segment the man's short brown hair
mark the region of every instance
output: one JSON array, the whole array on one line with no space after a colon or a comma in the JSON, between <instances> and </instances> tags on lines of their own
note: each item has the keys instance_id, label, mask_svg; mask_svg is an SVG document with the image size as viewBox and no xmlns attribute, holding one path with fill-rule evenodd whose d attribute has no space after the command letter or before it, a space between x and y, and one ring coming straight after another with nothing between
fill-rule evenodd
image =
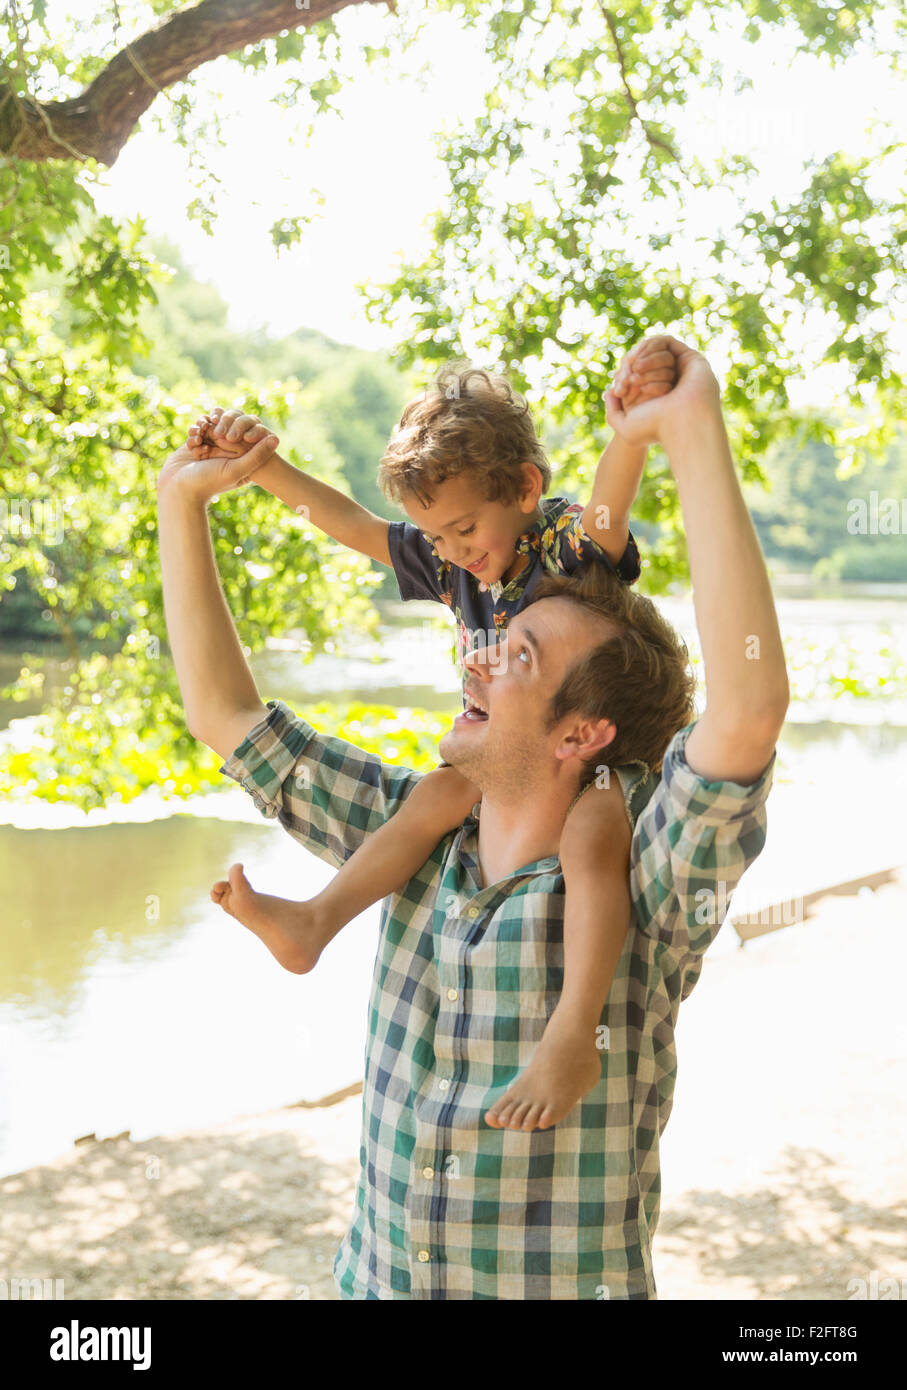
<instances>
[{"instance_id":1,"label":"man's short brown hair","mask_svg":"<svg viewBox=\"0 0 907 1390\"><path fill-rule=\"evenodd\" d=\"M549 704L547 728L551 728L570 714L614 721L617 731L613 741L586 762L582 785L589 784L600 767L614 768L639 759L657 772L673 735L695 719L693 699L696 685L686 645L651 600L629 588L601 563L594 563L578 577L545 575L532 596L532 603L546 597L562 597L578 603L612 623L618 631L579 658L566 673Z\"/></svg>"},{"instance_id":2,"label":"man's short brown hair","mask_svg":"<svg viewBox=\"0 0 907 1390\"><path fill-rule=\"evenodd\" d=\"M407 495L415 495L424 506L432 503L431 489L450 477L466 472L471 473L487 501L514 502L523 487L522 465L528 461L541 472L543 494L551 485L551 468L537 435L527 402L503 375L478 368L443 367L429 389L408 404L379 464L378 482L386 498L400 504Z\"/></svg>"}]
</instances>

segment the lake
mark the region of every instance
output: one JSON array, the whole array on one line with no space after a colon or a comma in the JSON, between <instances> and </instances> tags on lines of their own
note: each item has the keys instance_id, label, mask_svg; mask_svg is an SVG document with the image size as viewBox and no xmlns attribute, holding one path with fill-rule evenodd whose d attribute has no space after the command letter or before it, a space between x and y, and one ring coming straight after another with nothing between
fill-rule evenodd
<instances>
[{"instance_id":1,"label":"lake","mask_svg":"<svg viewBox=\"0 0 907 1390\"><path fill-rule=\"evenodd\" d=\"M88 1131L101 1137L129 1129L136 1140L325 1095L362 1077L368 992L377 941L377 908L370 909L333 940L313 974L299 978L282 971L257 939L208 900L210 885L235 861L243 862L254 886L288 897L311 897L333 872L257 813L240 788L174 806L149 796L123 807L84 815L44 803L9 808L0 832L0 869L5 887L0 965L0 1174L52 1159ZM772 902L907 859L904 806L907 789L907 701L831 699L820 682L813 690L806 673L797 679L810 693L793 705L779 745L766 848L743 882L737 901ZM258 655L252 663L263 698L280 697L301 715L321 700L355 699L445 710L456 708L458 684L451 662L451 629L438 605L383 604L380 641L355 643L343 656L324 655L305 665L289 642ZM777 586L782 629L795 650L872 664L880 646L907 653L907 586L829 591ZM688 598L657 600L670 619L692 640L692 610ZM0 705L0 728L37 712L37 705ZM17 652L0 652L0 684L13 678L21 662ZM728 925L711 948L714 954L738 949Z\"/></svg>"}]
</instances>

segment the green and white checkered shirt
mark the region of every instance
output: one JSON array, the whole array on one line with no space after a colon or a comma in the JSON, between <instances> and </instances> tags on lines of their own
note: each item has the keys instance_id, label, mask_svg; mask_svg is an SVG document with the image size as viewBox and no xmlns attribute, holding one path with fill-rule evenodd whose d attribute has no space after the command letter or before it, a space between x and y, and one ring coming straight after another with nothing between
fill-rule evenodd
<instances>
[{"instance_id":1,"label":"green and white checkered shirt","mask_svg":"<svg viewBox=\"0 0 907 1390\"><path fill-rule=\"evenodd\" d=\"M341 1297L351 1299L645 1300L657 1298L650 1255L660 1202L659 1139L671 1112L676 1073L674 1031L679 1004L695 986L726 909L727 897L763 847L774 756L757 783L708 782L691 770L683 755L690 724L674 737L657 776L638 763L618 772L634 832L631 850L631 924L603 1012L601 1080L559 1125L526 1133L488 1127L483 1114L528 1063L560 995L563 978L564 881L557 856L543 858L488 886L481 886L477 856L478 804L459 830L448 835L401 893L384 900L369 1006L358 1189L354 1214L335 1259L334 1274ZM257 807L317 856L338 867L397 810L422 774L383 761L336 737L321 735L280 701L268 701L269 712L220 769L248 789Z\"/></svg>"}]
</instances>

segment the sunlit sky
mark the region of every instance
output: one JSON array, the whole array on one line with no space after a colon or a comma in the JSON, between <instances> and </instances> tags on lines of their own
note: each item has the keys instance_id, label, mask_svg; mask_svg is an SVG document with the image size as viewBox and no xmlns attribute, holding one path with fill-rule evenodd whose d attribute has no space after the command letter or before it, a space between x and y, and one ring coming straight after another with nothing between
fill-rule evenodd
<instances>
[{"instance_id":1,"label":"sunlit sky","mask_svg":"<svg viewBox=\"0 0 907 1390\"><path fill-rule=\"evenodd\" d=\"M368 324L356 282L390 280L400 260L426 254L429 244L425 219L443 203L447 175L436 152L433 133L479 114L492 70L477 33L454 16L401 0L398 14L424 25L422 36L391 73L386 63L362 65L339 97L342 118L321 116L309 145L300 137L309 116L275 106L269 99L292 74L305 79L312 69L305 63L283 64L269 72L247 72L225 57L199 68L198 116L218 112L225 146L204 147L204 165L217 180L219 217L211 238L185 212L195 196L188 152L156 130L148 114L94 194L101 209L121 219L141 214L150 233L163 233L178 245L195 275L214 284L230 306L230 326L239 332L261 327L278 336L300 327L316 328L343 342L371 348L390 347L397 335L383 325ZM760 171L761 196L792 197L800 186L802 162L842 148L857 155L869 148L869 124L907 109L905 86L879 59L860 58L836 65L793 55L790 41L777 34L752 46L728 31L718 41L721 58L753 78L753 90L725 98L711 91L690 104L678 129L684 150L707 157L724 143L752 157ZM347 52L385 42L392 19L384 5L355 5L335 17ZM318 213L298 244L276 255L268 230L276 218ZM87 0L52 1L48 13L66 26L98 12ZM119 6L130 37L148 25L143 9ZM168 98L161 96L152 110L163 115ZM325 201L317 210L310 190L316 188Z\"/></svg>"}]
</instances>

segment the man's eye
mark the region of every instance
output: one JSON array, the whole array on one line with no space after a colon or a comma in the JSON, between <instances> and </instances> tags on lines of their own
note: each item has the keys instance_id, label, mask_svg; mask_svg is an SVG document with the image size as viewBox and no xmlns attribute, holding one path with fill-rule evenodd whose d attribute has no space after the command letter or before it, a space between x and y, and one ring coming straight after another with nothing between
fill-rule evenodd
<instances>
[{"instance_id":1,"label":"man's eye","mask_svg":"<svg viewBox=\"0 0 907 1390\"><path fill-rule=\"evenodd\" d=\"M525 657L527 664L530 664L528 650L524 647L517 652L518 659Z\"/></svg>"},{"instance_id":2,"label":"man's eye","mask_svg":"<svg viewBox=\"0 0 907 1390\"><path fill-rule=\"evenodd\" d=\"M472 533L475 529L475 524L472 525L458 533L461 536L466 536Z\"/></svg>"}]
</instances>

